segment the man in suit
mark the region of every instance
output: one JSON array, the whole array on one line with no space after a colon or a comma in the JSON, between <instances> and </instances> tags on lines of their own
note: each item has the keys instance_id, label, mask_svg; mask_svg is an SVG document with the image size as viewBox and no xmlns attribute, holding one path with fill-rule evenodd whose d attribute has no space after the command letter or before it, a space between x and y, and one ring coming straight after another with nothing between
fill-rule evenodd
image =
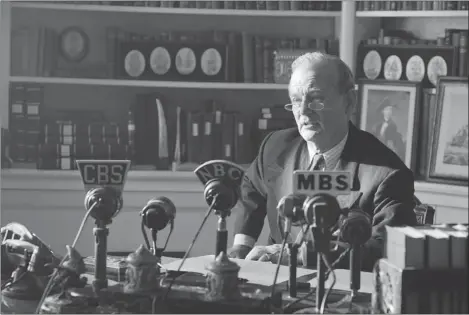
<instances>
[{"instance_id":1,"label":"man in suit","mask_svg":"<svg viewBox=\"0 0 469 315\"><path fill-rule=\"evenodd\" d=\"M403 163L398 156L371 134L357 129L349 120L356 104L356 94L353 76L347 65L337 57L314 51L299 57L292 65L292 74L288 90L291 103L284 107L293 113L298 127L273 132L266 137L260 147L258 155L246 172L241 188L240 211L236 222L234 244L229 253L231 257L276 262L280 256L282 238L277 223L277 204L281 198L293 192L292 174L294 170L301 169L305 170L348 171L352 176L352 193L337 198L341 208L357 207L366 212L372 219L372 237L364 246L362 268L368 271L383 254L383 235L386 225L416 224L416 217L413 211L414 178L412 173ZM254 246L262 230L266 214L269 222L271 246ZM309 255L314 252L314 244L309 240L307 248ZM304 251L299 257L299 264L306 264ZM282 256L284 262L288 261L288 249ZM340 250L331 255L330 260L339 255ZM344 265L339 267L348 268L347 259ZM300 236L292 234L292 240Z\"/></svg>"}]
</instances>

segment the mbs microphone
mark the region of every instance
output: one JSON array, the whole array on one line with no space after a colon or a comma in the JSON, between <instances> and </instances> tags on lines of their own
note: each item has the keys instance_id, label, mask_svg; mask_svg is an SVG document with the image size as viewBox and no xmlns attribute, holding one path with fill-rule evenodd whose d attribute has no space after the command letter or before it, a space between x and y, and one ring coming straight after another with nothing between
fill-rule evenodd
<instances>
[{"instance_id":1,"label":"mbs microphone","mask_svg":"<svg viewBox=\"0 0 469 315\"><path fill-rule=\"evenodd\" d=\"M317 280L315 313L322 313L324 308L325 282L329 273L333 272L334 266L326 258L331 251L330 244L333 239L333 230L336 226L338 239L349 245L348 252L350 252L350 286L352 299L360 288L361 254L360 248L371 236L371 221L365 213L359 210L351 209L341 209L337 196L351 194L351 174L347 172L301 171L294 171L293 176L293 194L285 197L280 200L278 208L279 215L285 218L287 225L306 225L310 231L314 242L317 259ZM296 295L296 290L292 287L296 286L294 279L295 274L291 272L290 277L290 294ZM290 262L291 267L296 268L296 255L292 255ZM299 247L302 243L293 245Z\"/></svg>"}]
</instances>

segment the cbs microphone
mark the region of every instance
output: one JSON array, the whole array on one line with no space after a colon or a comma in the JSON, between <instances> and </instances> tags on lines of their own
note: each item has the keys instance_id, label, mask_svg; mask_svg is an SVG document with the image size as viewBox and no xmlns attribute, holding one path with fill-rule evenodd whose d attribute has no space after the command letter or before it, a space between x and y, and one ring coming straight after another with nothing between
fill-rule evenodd
<instances>
[{"instance_id":1,"label":"cbs microphone","mask_svg":"<svg viewBox=\"0 0 469 315\"><path fill-rule=\"evenodd\" d=\"M370 217L363 211L357 209L353 209L348 212L348 214L339 220L339 236L344 242L349 244L351 249L350 252L350 287L353 296L359 291L361 284L360 280L361 270L361 254L362 246L371 238L372 230L372 225Z\"/></svg>"},{"instance_id":2,"label":"cbs microphone","mask_svg":"<svg viewBox=\"0 0 469 315\"><path fill-rule=\"evenodd\" d=\"M84 205L86 210L90 211L90 216L96 220L106 222L106 224L111 223L111 219L117 215L122 208L123 204L122 194L117 190L111 187L97 187L89 190L85 196Z\"/></svg>"},{"instance_id":3,"label":"cbs microphone","mask_svg":"<svg viewBox=\"0 0 469 315\"><path fill-rule=\"evenodd\" d=\"M96 226L93 230L95 237L95 278L93 281L93 286L98 290L108 287L106 270L107 252L107 237L109 233L108 224L111 224L112 218L116 216L122 208L123 202L121 192L111 187L104 186L104 187L93 188L87 192L84 203L86 211L90 211L90 216L94 218Z\"/></svg>"},{"instance_id":4,"label":"cbs microphone","mask_svg":"<svg viewBox=\"0 0 469 315\"><path fill-rule=\"evenodd\" d=\"M107 225L111 224L113 218L121 211L123 204L123 199L122 195L128 172L131 162L128 160L77 160L76 163L80 173L86 193L84 204L85 208L95 220L96 227L93 230L95 237L95 278L93 282L93 287L97 290L107 287L107 276L106 272L107 252L107 239L109 232Z\"/></svg>"},{"instance_id":5,"label":"cbs microphone","mask_svg":"<svg viewBox=\"0 0 469 315\"><path fill-rule=\"evenodd\" d=\"M165 250L171 234L174 228L174 221L176 214L176 208L173 202L168 197L160 197L149 200L140 213L142 217L142 232L148 248L151 249L154 255L161 253ZM156 244L158 231L163 230L170 223L170 231L164 246L162 249L157 249ZM151 231L153 246L150 246L144 227L147 227Z\"/></svg>"}]
</instances>

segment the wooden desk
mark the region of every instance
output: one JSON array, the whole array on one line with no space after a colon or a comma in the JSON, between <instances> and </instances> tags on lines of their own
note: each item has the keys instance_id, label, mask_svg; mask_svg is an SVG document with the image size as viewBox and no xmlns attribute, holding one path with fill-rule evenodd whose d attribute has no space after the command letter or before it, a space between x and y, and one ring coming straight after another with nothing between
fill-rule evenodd
<instances>
[{"instance_id":1,"label":"wooden desk","mask_svg":"<svg viewBox=\"0 0 469 315\"><path fill-rule=\"evenodd\" d=\"M275 273L276 265L269 262L264 262L250 261L235 259L241 268L239 277L245 279L250 283L266 287L272 286L273 276ZM214 255L207 255L198 257L188 258L181 270L188 272L196 272L202 274L206 274L205 266L214 259ZM350 274L348 270L335 270L337 280L334 288L334 292L343 291L335 295L336 297L332 297L331 302L337 302L337 296L345 296L349 289L349 284ZM366 296L363 308L367 308L371 301L372 285L372 273L362 272L361 277L362 285L361 290L365 295L370 296L370 301ZM281 266L278 279L278 289L283 290L285 298L283 302L287 303L296 300L296 298L291 298L287 296L286 286L288 279L289 272L287 266ZM305 282L310 282L313 289L316 285L316 271L302 268L297 268L298 281ZM177 270L182 259L167 257L162 257L162 266L168 270ZM108 280L109 287L118 286L123 284L113 280ZM8 310L2 304L2 313L16 313L15 310ZM90 284L94 278L92 274L84 274ZM304 296L307 292L298 292L298 297ZM331 278L326 282L326 288L331 285ZM309 300L314 300L314 294ZM33 304L31 309L36 308Z\"/></svg>"},{"instance_id":2,"label":"wooden desk","mask_svg":"<svg viewBox=\"0 0 469 315\"><path fill-rule=\"evenodd\" d=\"M264 286L271 286L276 269L276 265L269 262L249 261L241 259L230 259L237 263L241 268L239 273L239 277L247 280L248 282ZM194 257L186 259L181 271L194 272L206 274L205 266L214 259L214 255L207 255L205 256ZM349 290L350 278L350 271L342 269L335 270L336 278L336 283L334 287L336 289L345 291ZM316 287L316 271L311 269L297 268L297 280L303 282L310 282L312 287ZM361 292L372 294L373 286L372 273L368 272L361 272ZM289 278L289 268L286 266L281 266L279 272L277 283L278 285L286 284ZM177 270L181 260L180 259L167 263L162 265L169 270ZM333 280L331 276L326 283L326 287L330 286Z\"/></svg>"}]
</instances>

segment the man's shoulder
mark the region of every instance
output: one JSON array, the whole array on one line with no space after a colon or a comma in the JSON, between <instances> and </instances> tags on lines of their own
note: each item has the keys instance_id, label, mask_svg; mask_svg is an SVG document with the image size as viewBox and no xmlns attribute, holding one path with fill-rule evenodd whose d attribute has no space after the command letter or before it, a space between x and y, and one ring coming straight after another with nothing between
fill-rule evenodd
<instances>
[{"instance_id":1,"label":"man's shoulder","mask_svg":"<svg viewBox=\"0 0 469 315\"><path fill-rule=\"evenodd\" d=\"M359 143L360 148L353 148L359 151L357 155L357 161L362 165L366 165L371 168L384 170L387 172L391 172L395 170L402 170L412 172L410 170L396 153L378 139L372 134L366 131L358 130L357 136L357 140Z\"/></svg>"},{"instance_id":2,"label":"man's shoulder","mask_svg":"<svg viewBox=\"0 0 469 315\"><path fill-rule=\"evenodd\" d=\"M281 152L287 146L295 139L301 136L300 135L296 126L291 128L274 131L270 133L265 143L265 151L269 152L272 151L276 151Z\"/></svg>"}]
</instances>

